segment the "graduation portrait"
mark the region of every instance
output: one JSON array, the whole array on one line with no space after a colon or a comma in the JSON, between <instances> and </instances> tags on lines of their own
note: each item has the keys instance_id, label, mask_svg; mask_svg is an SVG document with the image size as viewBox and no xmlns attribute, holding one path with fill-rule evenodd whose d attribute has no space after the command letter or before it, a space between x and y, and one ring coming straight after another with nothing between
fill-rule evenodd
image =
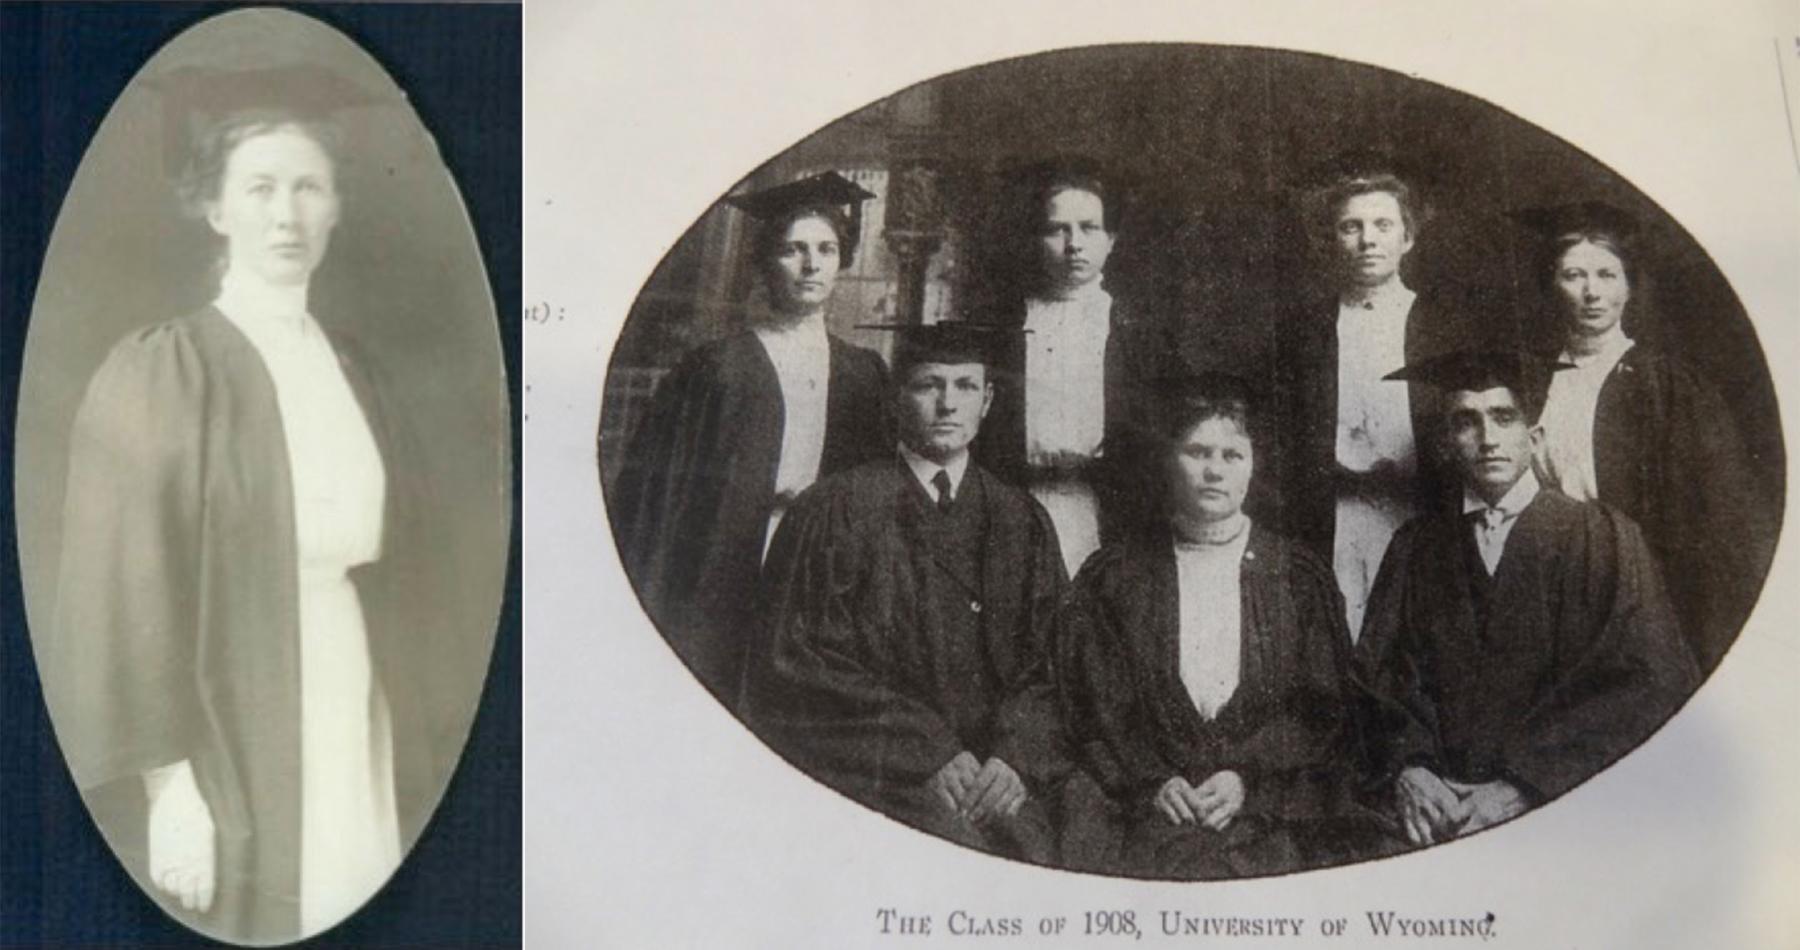
<instances>
[{"instance_id":1,"label":"graduation portrait","mask_svg":"<svg viewBox=\"0 0 1800 950\"><path fill-rule=\"evenodd\" d=\"M513 535L514 424L496 295L517 292L518 10L121 8L111 22L123 50L91 53L95 63L134 59L106 94L117 98L76 133L85 149L64 194L46 180L45 235L19 383L14 498L31 654L48 716L42 749L57 752L66 770L39 766L44 838L37 846L78 854L59 881L51 865L8 907L8 931L50 943L192 939L194 932L237 945L287 944L339 928L334 940L405 938L434 944L517 938L517 696L509 713L487 712L471 737L491 671L516 668L502 653L495 662ZM97 49L93 10L8 10L22 47ZM363 43L391 52L395 37L436 38L464 59L458 71L491 89L445 110L443 77L416 59L381 62ZM432 876L456 861L498 902L463 900L463 910L408 916L457 899L453 874L434 896ZM46 125L57 121L48 97L68 73L46 70L27 114ZM110 871L85 858L95 828L118 862ZM511 718L511 740L493 732L495 714ZM417 844L429 870L405 870ZM86 812L60 804L73 788ZM499 748L505 757L458 768Z\"/></svg>"},{"instance_id":2,"label":"graduation portrait","mask_svg":"<svg viewBox=\"0 0 1800 950\"><path fill-rule=\"evenodd\" d=\"M1567 141L1475 96L1369 65L1271 49L1171 43L1083 47L999 61L930 79L846 114L720 187L644 282L610 351L595 449L611 542L643 612L703 690L785 761L854 802L956 845L1031 864L1144 880L1217 880L1271 876L1381 859L1471 836L1549 805L1649 740L1726 659L1764 589L1785 509L1785 454L1768 360L1745 308L1718 266L1657 199Z\"/></svg>"}]
</instances>

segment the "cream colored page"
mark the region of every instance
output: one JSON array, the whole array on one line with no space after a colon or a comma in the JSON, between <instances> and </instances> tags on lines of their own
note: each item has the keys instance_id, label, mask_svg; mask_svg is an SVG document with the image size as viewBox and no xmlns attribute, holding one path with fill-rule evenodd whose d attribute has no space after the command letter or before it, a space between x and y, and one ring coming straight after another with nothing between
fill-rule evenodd
<instances>
[{"instance_id":1,"label":"cream colored page","mask_svg":"<svg viewBox=\"0 0 1800 950\"><path fill-rule=\"evenodd\" d=\"M531 946L871 947L972 942L1057 947L1120 945L1483 946L1514 948L1790 947L1800 945L1800 750L1791 729L1800 716L1795 543L1783 543L1762 603L1725 663L1678 717L1644 746L1565 798L1495 833L1398 859L1271 880L1199 885L1128 882L1011 864L920 835L847 801L784 764L704 694L643 617L619 569L601 505L593 447L606 358L635 294L660 258L721 191L764 160L847 112L943 72L1057 47L1132 41L1227 43L1317 52L1392 69L1475 95L1575 144L1643 190L1695 236L1725 274L1754 321L1784 405L1800 405L1800 160L1790 136L1800 68L1800 15L1790 3L1383 3L840 3L803 6L686 2L633 6L534 0L528 11L525 505L527 717L527 927ZM1302 920L1302 938L1165 937L1160 912ZM1415 919L1495 917L1488 939L1378 938L1365 915L1384 910ZM1021 920L1025 937L955 937L948 930L953 911ZM1133 911L1144 938L1082 937L1085 912ZM931 919L930 936L882 934L882 910ZM1344 935L1320 935L1336 919Z\"/></svg>"}]
</instances>

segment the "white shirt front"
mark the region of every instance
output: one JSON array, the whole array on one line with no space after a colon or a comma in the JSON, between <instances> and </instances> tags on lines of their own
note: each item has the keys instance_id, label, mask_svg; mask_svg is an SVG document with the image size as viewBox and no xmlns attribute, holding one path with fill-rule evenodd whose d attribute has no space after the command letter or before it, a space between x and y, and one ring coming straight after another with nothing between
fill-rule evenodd
<instances>
[{"instance_id":1,"label":"white shirt front","mask_svg":"<svg viewBox=\"0 0 1800 950\"><path fill-rule=\"evenodd\" d=\"M1594 426L1598 400L1602 387L1635 342L1618 332L1606 339L1597 352L1577 357L1565 350L1558 358L1575 368L1553 373L1541 420L1545 438L1539 461L1546 478L1568 496L1580 500L1596 500L1599 494L1594 455Z\"/></svg>"},{"instance_id":2,"label":"white shirt front","mask_svg":"<svg viewBox=\"0 0 1800 950\"><path fill-rule=\"evenodd\" d=\"M1241 676L1242 627L1241 622L1241 569L1250 533L1248 519L1239 514L1240 529L1224 541L1175 541L1179 610L1179 675L1196 710L1207 720L1214 719L1234 694Z\"/></svg>"},{"instance_id":3,"label":"white shirt front","mask_svg":"<svg viewBox=\"0 0 1800 950\"><path fill-rule=\"evenodd\" d=\"M1490 506L1465 488L1463 508L1465 515L1478 513L1482 516L1474 523L1472 528L1479 553L1490 576L1494 574L1503 554L1505 545L1522 512L1540 492L1540 481L1528 467L1519 480L1496 505Z\"/></svg>"},{"instance_id":4,"label":"white shirt front","mask_svg":"<svg viewBox=\"0 0 1800 950\"><path fill-rule=\"evenodd\" d=\"M1393 285L1362 300L1341 300L1337 325L1338 353L1338 400L1336 456L1339 465L1353 472L1367 472L1383 461L1411 470L1415 462L1415 446L1407 384L1382 379L1405 364L1406 322L1417 294L1402 285Z\"/></svg>"},{"instance_id":5,"label":"white shirt front","mask_svg":"<svg viewBox=\"0 0 1800 950\"><path fill-rule=\"evenodd\" d=\"M960 486L967 469L970 457L966 450L959 453L947 462L941 465L923 457L902 443L897 447L901 457L915 478L934 502L938 500L939 491L934 482L939 471L947 473L951 484L951 501L955 500L960 494Z\"/></svg>"},{"instance_id":6,"label":"white shirt front","mask_svg":"<svg viewBox=\"0 0 1800 950\"><path fill-rule=\"evenodd\" d=\"M1111 297L1096 281L1082 287L1067 299L1034 299L1027 301L1025 326L1025 415L1026 453L1029 464L1040 464L1063 452L1092 458L1099 451L1104 435L1105 404L1104 353L1110 330Z\"/></svg>"},{"instance_id":7,"label":"white shirt front","mask_svg":"<svg viewBox=\"0 0 1800 950\"><path fill-rule=\"evenodd\" d=\"M777 499L766 528L764 554L791 500L818 479L826 435L830 360L830 345L822 314L816 314L782 324L769 320L753 330L775 369L783 401L783 427L775 485Z\"/></svg>"}]
</instances>

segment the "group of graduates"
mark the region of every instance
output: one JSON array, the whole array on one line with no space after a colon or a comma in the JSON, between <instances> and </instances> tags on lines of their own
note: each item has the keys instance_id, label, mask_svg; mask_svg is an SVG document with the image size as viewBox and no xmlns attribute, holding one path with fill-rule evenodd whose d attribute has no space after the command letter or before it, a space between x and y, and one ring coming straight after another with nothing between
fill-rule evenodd
<instances>
[{"instance_id":1,"label":"group of graduates","mask_svg":"<svg viewBox=\"0 0 1800 950\"><path fill-rule=\"evenodd\" d=\"M1636 273L1629 216L1596 201L1518 213L1545 241L1545 288L1564 308L1567 338L1549 346L1469 335L1405 285L1399 268L1418 235L1416 196L1388 167L1342 167L1309 196L1307 217L1331 260L1336 295L1283 324L1277 373L1266 383L1185 366L1171 326L1116 306L1102 279L1117 234L1116 197L1092 168L1049 168L1030 191L1038 282L1015 311L930 325L896 326L892 363L828 334L823 317L836 276L855 254L863 190L832 172L725 200L760 223L752 252L765 289L746 330L692 350L664 380L623 454L607 502L624 565L652 619L704 684L788 760L854 799L947 839L1023 860L1140 877L1207 879L1272 874L1392 853L1488 828L1566 792L1646 739L1717 663L1750 610L1773 549L1772 530L1759 524L1750 462L1716 393L1681 362L1634 345L1623 324Z\"/></svg>"}]
</instances>

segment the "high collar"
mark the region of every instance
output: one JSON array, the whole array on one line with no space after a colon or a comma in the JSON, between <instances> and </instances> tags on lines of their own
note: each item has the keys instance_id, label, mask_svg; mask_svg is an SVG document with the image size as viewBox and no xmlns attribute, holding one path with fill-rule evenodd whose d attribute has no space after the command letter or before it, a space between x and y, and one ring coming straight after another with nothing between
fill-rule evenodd
<instances>
[{"instance_id":1,"label":"high collar","mask_svg":"<svg viewBox=\"0 0 1800 950\"><path fill-rule=\"evenodd\" d=\"M1409 288L1397 277L1372 289L1355 285L1341 293L1338 298L1340 309L1371 310L1385 311L1409 308L1418 294Z\"/></svg>"},{"instance_id":2,"label":"high collar","mask_svg":"<svg viewBox=\"0 0 1800 950\"><path fill-rule=\"evenodd\" d=\"M1103 287L1103 277L1097 276L1093 280L1073 288L1042 289L1039 293L1033 295L1032 300L1044 303L1060 303L1077 302L1088 303L1111 302L1111 296Z\"/></svg>"},{"instance_id":3,"label":"high collar","mask_svg":"<svg viewBox=\"0 0 1800 950\"><path fill-rule=\"evenodd\" d=\"M771 309L758 315L753 327L758 336L802 339L825 338L827 334L823 310L798 316L781 314Z\"/></svg>"},{"instance_id":4,"label":"high collar","mask_svg":"<svg viewBox=\"0 0 1800 950\"><path fill-rule=\"evenodd\" d=\"M307 306L308 285L304 283L290 286L270 284L253 274L231 267L221 279L219 293L214 306L239 325L277 326L294 333L304 332L310 322Z\"/></svg>"},{"instance_id":5,"label":"high collar","mask_svg":"<svg viewBox=\"0 0 1800 950\"><path fill-rule=\"evenodd\" d=\"M1573 346L1566 347L1561 355L1561 359L1581 368L1600 363L1610 366L1616 364L1626 351L1633 347L1634 341L1621 330L1616 328L1600 340L1591 352L1577 353Z\"/></svg>"},{"instance_id":6,"label":"high collar","mask_svg":"<svg viewBox=\"0 0 1800 950\"><path fill-rule=\"evenodd\" d=\"M1231 517L1211 522L1195 522L1176 517L1171 519L1171 531L1177 548L1210 548L1224 546L1246 540L1250 529L1250 518L1240 510Z\"/></svg>"},{"instance_id":7,"label":"high collar","mask_svg":"<svg viewBox=\"0 0 1800 950\"><path fill-rule=\"evenodd\" d=\"M1541 489L1540 483L1534 471L1529 466L1520 478L1501 500L1498 504L1490 506L1473 492L1465 488L1462 510L1465 514L1485 511L1491 508L1500 512L1507 517L1515 517L1536 498Z\"/></svg>"}]
</instances>

